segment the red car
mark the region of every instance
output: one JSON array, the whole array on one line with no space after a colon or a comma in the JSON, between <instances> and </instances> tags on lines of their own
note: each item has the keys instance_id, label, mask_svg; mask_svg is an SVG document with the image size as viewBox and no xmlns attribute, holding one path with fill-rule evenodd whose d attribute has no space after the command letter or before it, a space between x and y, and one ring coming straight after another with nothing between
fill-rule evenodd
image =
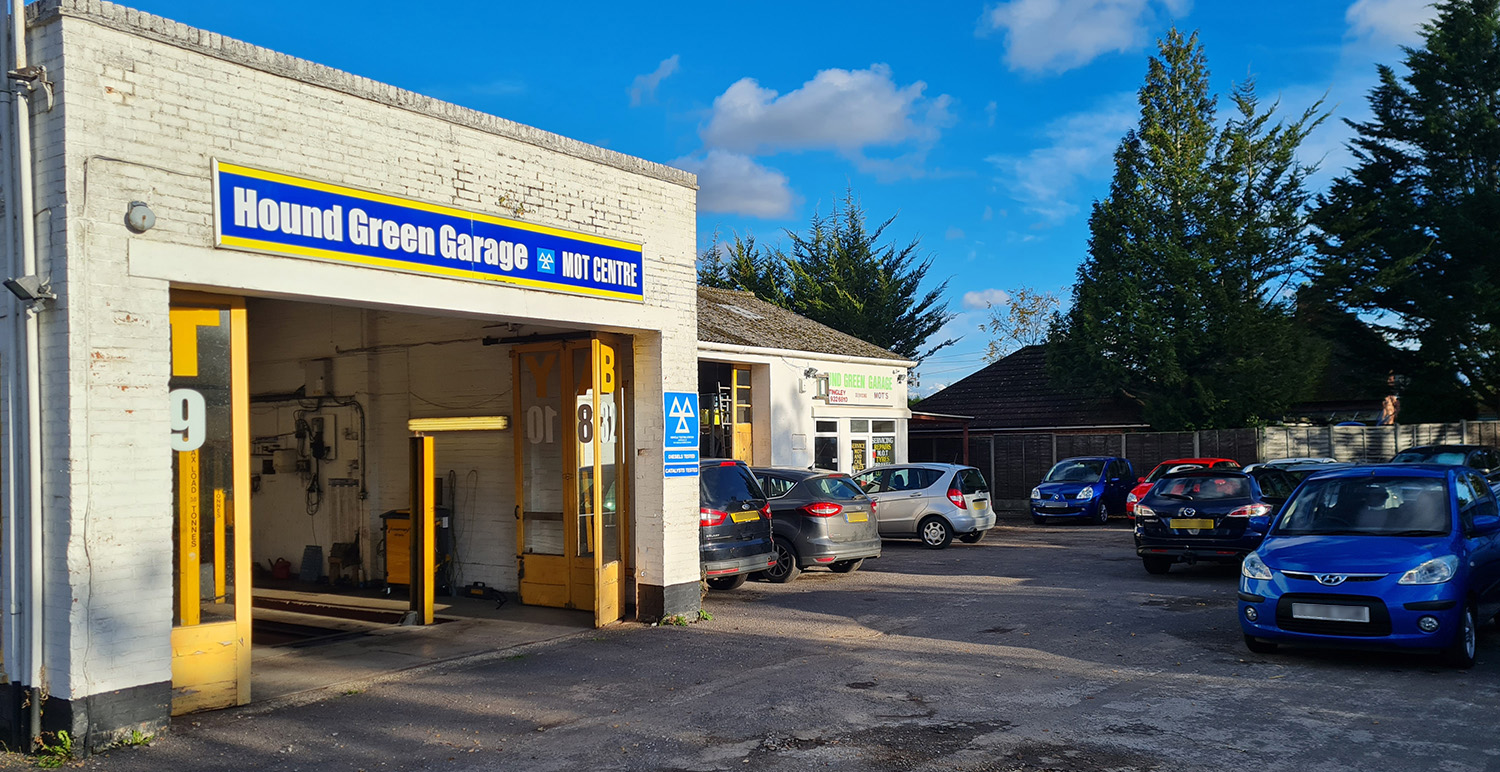
<instances>
[{"instance_id":1,"label":"red car","mask_svg":"<svg viewBox=\"0 0 1500 772\"><path fill-rule=\"evenodd\" d=\"M1183 458L1166 460L1157 465L1146 477L1138 478L1138 483L1127 496L1125 505L1127 516L1133 519L1135 506L1138 501L1143 498L1157 480L1172 471L1180 471L1177 467L1229 470L1239 469L1240 465L1232 459L1222 458Z\"/></svg>"}]
</instances>

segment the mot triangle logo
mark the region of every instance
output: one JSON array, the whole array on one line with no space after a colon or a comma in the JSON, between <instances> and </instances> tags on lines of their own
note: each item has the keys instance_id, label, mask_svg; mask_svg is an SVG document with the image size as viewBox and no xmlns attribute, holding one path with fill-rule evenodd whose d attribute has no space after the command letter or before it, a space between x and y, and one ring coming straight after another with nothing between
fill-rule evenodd
<instances>
[{"instance_id":1,"label":"mot triangle logo","mask_svg":"<svg viewBox=\"0 0 1500 772\"><path fill-rule=\"evenodd\" d=\"M677 419L676 426L672 433L679 435L690 435L694 433L688 420L696 418L693 408L688 403L688 399L684 398L673 398L668 416Z\"/></svg>"}]
</instances>

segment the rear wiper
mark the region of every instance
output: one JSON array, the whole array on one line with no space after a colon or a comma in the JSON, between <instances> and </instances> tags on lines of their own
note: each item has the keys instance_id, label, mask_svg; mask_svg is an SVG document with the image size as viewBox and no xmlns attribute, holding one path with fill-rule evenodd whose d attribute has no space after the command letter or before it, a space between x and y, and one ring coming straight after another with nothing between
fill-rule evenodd
<instances>
[{"instance_id":1,"label":"rear wiper","mask_svg":"<svg viewBox=\"0 0 1500 772\"><path fill-rule=\"evenodd\" d=\"M1180 494L1167 492L1156 494L1165 498L1169 498L1187 501L1193 501L1192 497Z\"/></svg>"}]
</instances>

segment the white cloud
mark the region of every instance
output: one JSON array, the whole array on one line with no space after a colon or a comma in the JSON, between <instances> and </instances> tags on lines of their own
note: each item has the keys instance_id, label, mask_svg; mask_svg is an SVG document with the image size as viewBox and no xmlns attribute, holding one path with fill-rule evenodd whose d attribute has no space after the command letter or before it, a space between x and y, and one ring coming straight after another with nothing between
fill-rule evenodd
<instances>
[{"instance_id":1,"label":"white cloud","mask_svg":"<svg viewBox=\"0 0 1500 772\"><path fill-rule=\"evenodd\" d=\"M1001 182L1028 213L1039 216L1045 224L1056 224L1077 212L1080 206L1071 199L1080 181L1107 179L1113 171L1113 153L1123 135L1137 124L1138 111L1134 94L1118 94L1095 110L1074 114L1055 120L1043 130L1048 143L1021 157L998 155L987 158L1000 172Z\"/></svg>"},{"instance_id":2,"label":"white cloud","mask_svg":"<svg viewBox=\"0 0 1500 772\"><path fill-rule=\"evenodd\" d=\"M987 9L979 22L981 33L1004 30L1007 48L1004 60L1012 70L1061 72L1083 66L1105 53L1134 51L1149 42L1148 25L1153 26L1168 17L1182 17L1191 10L1191 0L1011 0Z\"/></svg>"},{"instance_id":3,"label":"white cloud","mask_svg":"<svg viewBox=\"0 0 1500 772\"><path fill-rule=\"evenodd\" d=\"M677 71L681 55L675 54L670 57L661 61L658 67L651 73L636 76L630 89L630 99L632 108L638 106L645 101L654 101L657 88L661 82Z\"/></svg>"},{"instance_id":4,"label":"white cloud","mask_svg":"<svg viewBox=\"0 0 1500 772\"><path fill-rule=\"evenodd\" d=\"M707 146L748 154L771 154L782 151L832 149L852 158L860 158L865 147L901 145L908 142L931 143L937 139L941 129L951 124L950 97L943 95L931 98L924 96L926 84L920 81L898 87L888 66L878 63L865 70L830 69L821 71L800 87L785 94L761 86L754 78L742 78L714 100L711 117L700 133Z\"/></svg>"},{"instance_id":5,"label":"white cloud","mask_svg":"<svg viewBox=\"0 0 1500 772\"><path fill-rule=\"evenodd\" d=\"M987 127L994 127L997 121L998 105L996 101L991 101L985 106L986 123Z\"/></svg>"},{"instance_id":6,"label":"white cloud","mask_svg":"<svg viewBox=\"0 0 1500 772\"><path fill-rule=\"evenodd\" d=\"M1357 0L1347 10L1345 16L1354 37L1401 44L1410 44L1416 42L1420 34L1420 25L1434 17L1435 10L1432 6L1432 0Z\"/></svg>"},{"instance_id":7,"label":"white cloud","mask_svg":"<svg viewBox=\"0 0 1500 772\"><path fill-rule=\"evenodd\" d=\"M959 240L965 238L965 232L961 229L955 226L950 226L945 233L945 239L950 240Z\"/></svg>"},{"instance_id":8,"label":"white cloud","mask_svg":"<svg viewBox=\"0 0 1500 772\"><path fill-rule=\"evenodd\" d=\"M677 159L672 164L699 175L698 210L708 212L722 212L771 219L787 217L791 212L794 197L784 174L759 164L748 156L715 149L700 157L689 156Z\"/></svg>"},{"instance_id":9,"label":"white cloud","mask_svg":"<svg viewBox=\"0 0 1500 772\"><path fill-rule=\"evenodd\" d=\"M962 297L962 307L967 310L985 310L992 306L1004 306L1010 302L1010 295L1003 290L996 288L966 292Z\"/></svg>"},{"instance_id":10,"label":"white cloud","mask_svg":"<svg viewBox=\"0 0 1500 772\"><path fill-rule=\"evenodd\" d=\"M992 206L986 205L982 214L982 219L985 221L989 221L993 220L995 214Z\"/></svg>"}]
</instances>

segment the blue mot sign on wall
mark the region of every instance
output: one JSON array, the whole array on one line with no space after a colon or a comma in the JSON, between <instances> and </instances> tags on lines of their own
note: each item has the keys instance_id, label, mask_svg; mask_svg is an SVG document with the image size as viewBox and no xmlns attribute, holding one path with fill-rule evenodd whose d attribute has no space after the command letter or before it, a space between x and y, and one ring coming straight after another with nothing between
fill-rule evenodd
<instances>
[{"instance_id":1,"label":"blue mot sign on wall","mask_svg":"<svg viewBox=\"0 0 1500 772\"><path fill-rule=\"evenodd\" d=\"M694 392L664 392L663 398L664 418L664 477L693 476L698 475L699 451L699 429L698 394Z\"/></svg>"},{"instance_id":2,"label":"blue mot sign on wall","mask_svg":"<svg viewBox=\"0 0 1500 772\"><path fill-rule=\"evenodd\" d=\"M496 282L551 291L635 301L643 300L642 246L635 243L540 225L241 166L213 161L215 246L332 261L467 280Z\"/></svg>"}]
</instances>

